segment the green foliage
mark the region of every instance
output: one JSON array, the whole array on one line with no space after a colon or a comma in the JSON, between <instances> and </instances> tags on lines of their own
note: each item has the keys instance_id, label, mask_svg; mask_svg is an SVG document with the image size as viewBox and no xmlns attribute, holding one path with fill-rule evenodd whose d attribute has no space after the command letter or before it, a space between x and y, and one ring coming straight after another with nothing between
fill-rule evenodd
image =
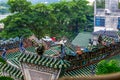
<instances>
[{"instance_id":1,"label":"green foliage","mask_svg":"<svg viewBox=\"0 0 120 80\"><path fill-rule=\"evenodd\" d=\"M120 70L120 66L118 61L116 60L112 60L108 61L104 60L100 62L99 62L97 67L96 74L105 74L119 72Z\"/></svg>"},{"instance_id":2,"label":"green foliage","mask_svg":"<svg viewBox=\"0 0 120 80\"><path fill-rule=\"evenodd\" d=\"M29 6L32 4L29 2L26 1L28 0L8 0L8 5L10 6L10 10L12 13L17 12L22 12L26 10L29 10Z\"/></svg>"},{"instance_id":3,"label":"green foliage","mask_svg":"<svg viewBox=\"0 0 120 80\"><path fill-rule=\"evenodd\" d=\"M7 62L0 57L0 63L5 63Z\"/></svg>"},{"instance_id":4,"label":"green foliage","mask_svg":"<svg viewBox=\"0 0 120 80\"><path fill-rule=\"evenodd\" d=\"M8 3L10 6L10 11L13 12L18 12L12 15L7 17L7 18L1 21L5 24L5 28L0 35L6 37L6 38L10 37L19 36L22 34L34 33L36 37L40 39L42 37L46 35L59 37L66 36L69 38L72 38L81 31L86 30L92 30L93 24L93 7L89 5L86 4L88 4L87 0L76 0L65 2L67 1L62 1L57 3L49 4L48 5L39 3L40 4L32 5L28 2L25 0L9 0Z\"/></svg>"},{"instance_id":5,"label":"green foliage","mask_svg":"<svg viewBox=\"0 0 120 80\"><path fill-rule=\"evenodd\" d=\"M5 38L16 37L17 36L26 35L30 36L32 34L30 30L29 31L28 27L23 23L27 21L24 21L21 13L17 13L17 14L9 16L3 20L1 21L3 22L5 26L4 30L0 33L0 36L3 36Z\"/></svg>"},{"instance_id":6,"label":"green foliage","mask_svg":"<svg viewBox=\"0 0 120 80\"><path fill-rule=\"evenodd\" d=\"M49 6L44 5L46 4L39 4L35 5L31 7L31 11L28 11L24 13L26 15L26 19L25 20L29 21L25 24L28 24L28 28L35 34L38 39L39 37L39 39L47 34L51 35L53 29L51 28L54 28L54 25L56 21L55 22L56 19L52 13L51 12L51 7Z\"/></svg>"},{"instance_id":7,"label":"green foliage","mask_svg":"<svg viewBox=\"0 0 120 80\"><path fill-rule=\"evenodd\" d=\"M105 8L105 0L96 0L96 5L97 3L96 7L99 8Z\"/></svg>"},{"instance_id":8,"label":"green foliage","mask_svg":"<svg viewBox=\"0 0 120 80\"><path fill-rule=\"evenodd\" d=\"M92 32L93 30L94 18L94 14L93 16L94 11L94 7L93 6L89 6L88 4L88 7L85 13L86 15L86 20L84 24L83 25L83 29L89 32ZM89 14L88 15L88 13L89 13Z\"/></svg>"},{"instance_id":9,"label":"green foliage","mask_svg":"<svg viewBox=\"0 0 120 80\"><path fill-rule=\"evenodd\" d=\"M45 51L45 47L41 44L39 44L39 45L36 49L37 54L39 55L43 55L44 51Z\"/></svg>"},{"instance_id":10,"label":"green foliage","mask_svg":"<svg viewBox=\"0 0 120 80\"><path fill-rule=\"evenodd\" d=\"M10 77L0 76L0 80L15 80Z\"/></svg>"},{"instance_id":11,"label":"green foliage","mask_svg":"<svg viewBox=\"0 0 120 80\"><path fill-rule=\"evenodd\" d=\"M93 10L91 6L87 5L88 2L85 0L73 0L75 1L71 1L67 2L63 1L59 3L55 3L50 5L53 7L53 12L52 12L55 16L57 20L56 22L59 32L65 32L65 35L66 36L70 38L76 34L80 33L78 32L88 28L92 26L93 28L93 19L91 19L91 17L93 18L93 13L92 9ZM68 34L66 34L67 33L68 31ZM74 35L71 35L72 34Z\"/></svg>"},{"instance_id":12,"label":"green foliage","mask_svg":"<svg viewBox=\"0 0 120 80\"><path fill-rule=\"evenodd\" d=\"M118 9L120 9L120 1L118 4Z\"/></svg>"}]
</instances>

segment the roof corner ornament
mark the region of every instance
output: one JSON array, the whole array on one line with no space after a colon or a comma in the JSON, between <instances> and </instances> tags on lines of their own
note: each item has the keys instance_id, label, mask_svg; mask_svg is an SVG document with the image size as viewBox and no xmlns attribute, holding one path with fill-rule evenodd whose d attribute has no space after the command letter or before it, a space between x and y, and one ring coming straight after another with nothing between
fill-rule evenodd
<instances>
[{"instance_id":1,"label":"roof corner ornament","mask_svg":"<svg viewBox=\"0 0 120 80\"><path fill-rule=\"evenodd\" d=\"M25 50L23 42L23 35L20 39L19 49L21 53L25 52Z\"/></svg>"}]
</instances>

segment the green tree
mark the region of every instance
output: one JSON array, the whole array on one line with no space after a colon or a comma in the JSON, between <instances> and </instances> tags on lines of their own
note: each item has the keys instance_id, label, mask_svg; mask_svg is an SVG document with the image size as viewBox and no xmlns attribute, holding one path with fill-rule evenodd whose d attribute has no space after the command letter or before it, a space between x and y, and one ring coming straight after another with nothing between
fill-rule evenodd
<instances>
[{"instance_id":1,"label":"green tree","mask_svg":"<svg viewBox=\"0 0 120 80\"><path fill-rule=\"evenodd\" d=\"M39 39L47 34L50 34L52 29L51 28L52 24L53 25L55 21L54 15L53 15L50 13L51 9L52 8L44 4L38 4L36 5L31 6L29 10L28 11L26 10L27 11L24 10L23 12L19 12L7 17L7 18L1 21L2 22L5 24L5 29L2 31L1 36L3 36L7 38L12 37L19 36L25 34L25 35L27 34L31 35L31 34L30 30L31 31L35 34L38 39L39 37Z\"/></svg>"},{"instance_id":2,"label":"green tree","mask_svg":"<svg viewBox=\"0 0 120 80\"><path fill-rule=\"evenodd\" d=\"M24 21L22 16L24 16L22 14L18 13L15 14L10 16L9 16L1 21L2 22L3 22L5 26L4 29L3 31L2 29L2 33L1 31L0 36L4 36L2 37L7 38L19 36L19 37L23 35L30 36L32 34L30 30L25 26L27 25L23 23L26 21Z\"/></svg>"},{"instance_id":3,"label":"green tree","mask_svg":"<svg viewBox=\"0 0 120 80\"><path fill-rule=\"evenodd\" d=\"M55 23L56 18L55 18L53 14L51 14L51 12L52 8L48 5L43 4L39 3L39 4L31 6L31 10L24 12L24 20L26 20L25 24L26 24L29 29L35 34L38 39L40 39L40 38L45 36L47 34L51 35L52 32L52 28Z\"/></svg>"},{"instance_id":4,"label":"green tree","mask_svg":"<svg viewBox=\"0 0 120 80\"><path fill-rule=\"evenodd\" d=\"M0 76L0 80L15 80L10 77Z\"/></svg>"},{"instance_id":5,"label":"green tree","mask_svg":"<svg viewBox=\"0 0 120 80\"><path fill-rule=\"evenodd\" d=\"M90 23L94 21L90 18L92 17L93 19L93 12L88 4L87 0L76 0L65 2L67 1L62 1L58 3L54 3L49 5L43 4L39 3L41 4L32 5L28 2L25 0L18 0L20 1L14 0L9 0L8 3L10 6L11 13L12 12L17 12L3 20L2 21L5 25L5 29L2 31L1 36L10 37L13 35L14 35L13 37L18 35L18 36L25 33L31 33L28 31L32 31L35 35L39 39L47 34L47 35L52 36L62 37L63 35L69 37L69 38L73 37L80 31L85 29L86 28L92 27L92 23ZM24 5L21 5L22 4Z\"/></svg>"},{"instance_id":6,"label":"green tree","mask_svg":"<svg viewBox=\"0 0 120 80\"><path fill-rule=\"evenodd\" d=\"M70 22L70 17L72 13L71 10L71 6L69 6L73 4L71 2L61 1L63 2L55 3L51 4L52 8L53 8L52 13L55 15L56 19L55 26L57 27L52 28L53 30L53 32L51 33L56 34L57 37L60 37L64 35L65 36L66 36L70 35L70 31L71 32L68 26Z\"/></svg>"},{"instance_id":7,"label":"green tree","mask_svg":"<svg viewBox=\"0 0 120 80\"><path fill-rule=\"evenodd\" d=\"M72 22L70 23L73 27L74 33L77 34L78 34L78 32L82 29L84 29L85 25L84 24L87 20L86 16L86 12L88 8L88 4L87 6L88 2L89 1L83 0L75 0L73 1L75 5L72 7L72 16L70 21Z\"/></svg>"},{"instance_id":8,"label":"green tree","mask_svg":"<svg viewBox=\"0 0 120 80\"><path fill-rule=\"evenodd\" d=\"M96 74L105 74L119 72L120 70L120 66L118 61L116 60L112 60L108 61L104 60L100 62L99 62L97 66Z\"/></svg>"},{"instance_id":9,"label":"green tree","mask_svg":"<svg viewBox=\"0 0 120 80\"><path fill-rule=\"evenodd\" d=\"M120 9L120 1L118 4L118 8Z\"/></svg>"},{"instance_id":10,"label":"green tree","mask_svg":"<svg viewBox=\"0 0 120 80\"><path fill-rule=\"evenodd\" d=\"M51 5L53 8L53 12L52 12L55 16L57 20L56 22L57 26L57 27L60 31L58 32L63 32L60 34L64 33L62 34L69 36L69 39L72 35L70 34L78 34L79 32L80 31L85 29L86 26L86 28L93 27L93 10L91 6L87 5L89 3L85 0L72 0L74 1L65 2L67 1L62 1L58 3L51 4ZM91 18L92 16L92 20Z\"/></svg>"},{"instance_id":11,"label":"green tree","mask_svg":"<svg viewBox=\"0 0 120 80\"><path fill-rule=\"evenodd\" d=\"M92 32L93 31L94 21L94 16L93 12L94 14L94 9L93 5L88 5L87 9L85 11L86 16L86 20L83 25L85 27L83 29L86 31Z\"/></svg>"},{"instance_id":12,"label":"green tree","mask_svg":"<svg viewBox=\"0 0 120 80\"><path fill-rule=\"evenodd\" d=\"M1 58L3 57L0 57L0 63L6 63L6 61Z\"/></svg>"},{"instance_id":13,"label":"green tree","mask_svg":"<svg viewBox=\"0 0 120 80\"><path fill-rule=\"evenodd\" d=\"M31 3L26 0L8 0L8 5L11 7L9 8L12 13L17 12L24 12L25 10L29 10Z\"/></svg>"}]
</instances>

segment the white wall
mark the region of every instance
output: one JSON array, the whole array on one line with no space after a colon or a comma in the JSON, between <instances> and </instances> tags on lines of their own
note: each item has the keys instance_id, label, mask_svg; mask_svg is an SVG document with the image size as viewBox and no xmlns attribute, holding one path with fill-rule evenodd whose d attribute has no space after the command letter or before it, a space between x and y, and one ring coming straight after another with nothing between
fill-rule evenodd
<instances>
[{"instance_id":1,"label":"white wall","mask_svg":"<svg viewBox=\"0 0 120 80\"><path fill-rule=\"evenodd\" d=\"M105 30L105 27L94 27L94 32L102 30Z\"/></svg>"}]
</instances>

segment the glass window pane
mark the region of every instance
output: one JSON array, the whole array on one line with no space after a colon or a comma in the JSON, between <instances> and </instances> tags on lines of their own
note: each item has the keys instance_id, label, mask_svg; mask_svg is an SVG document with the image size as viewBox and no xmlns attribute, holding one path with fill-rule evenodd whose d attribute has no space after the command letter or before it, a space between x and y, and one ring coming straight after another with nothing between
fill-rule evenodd
<instances>
[{"instance_id":1,"label":"glass window pane","mask_svg":"<svg viewBox=\"0 0 120 80\"><path fill-rule=\"evenodd\" d=\"M103 26L101 27L105 26L105 18L103 17L95 17L95 26Z\"/></svg>"}]
</instances>

